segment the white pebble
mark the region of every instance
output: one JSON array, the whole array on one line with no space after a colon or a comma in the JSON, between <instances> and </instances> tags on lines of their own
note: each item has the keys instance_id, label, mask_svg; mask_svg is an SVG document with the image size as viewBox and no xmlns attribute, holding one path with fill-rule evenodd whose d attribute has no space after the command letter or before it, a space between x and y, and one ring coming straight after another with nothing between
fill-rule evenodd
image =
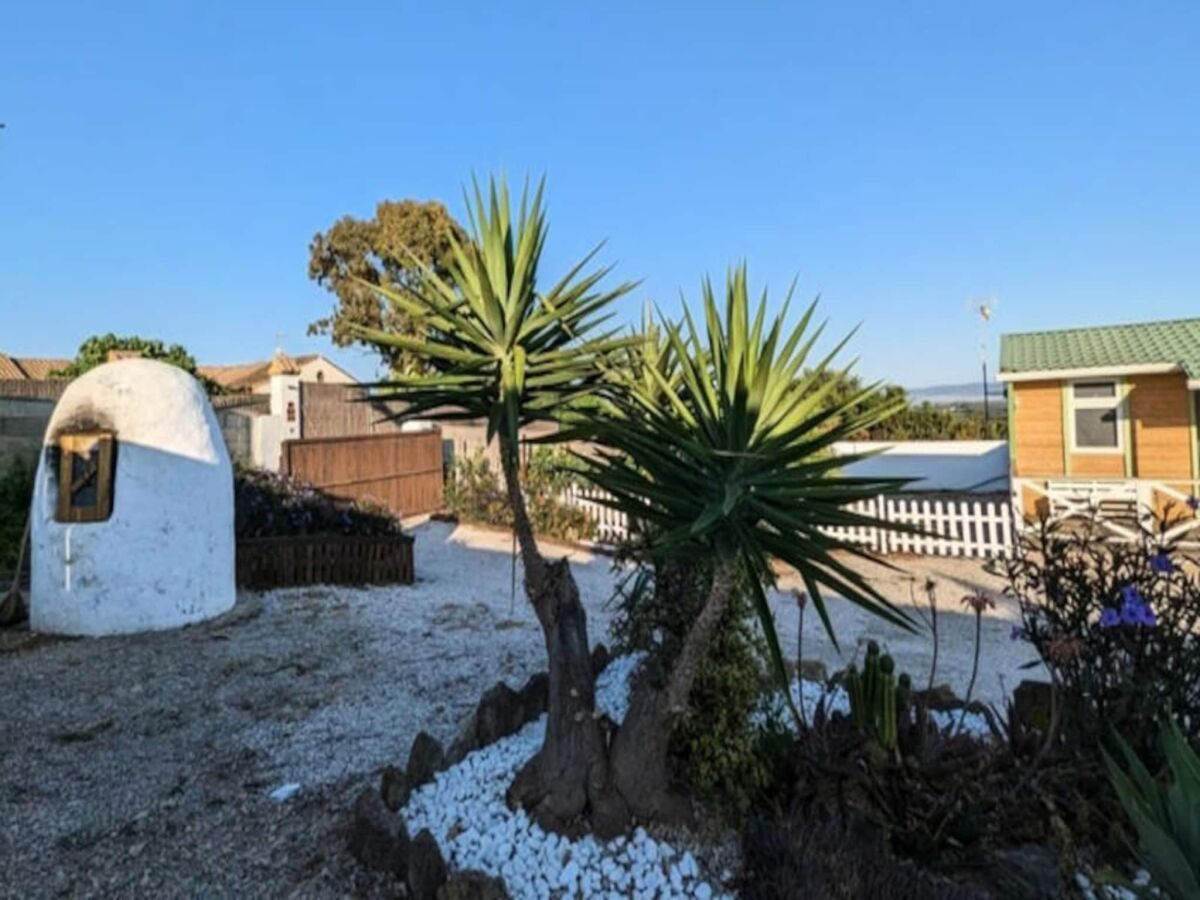
<instances>
[{"instance_id":1,"label":"white pebble","mask_svg":"<svg viewBox=\"0 0 1200 900\"><path fill-rule=\"evenodd\" d=\"M632 834L601 843L589 834L575 841L542 831L523 811L510 811L504 795L517 770L539 749L545 730L545 716L510 736L472 754L413 793L403 811L410 834L427 827L434 834L452 870L477 869L503 879L511 896L546 898L586 897L697 898L713 900L713 888L699 879L699 868L691 852L680 853L668 843L656 841L640 826ZM629 682L642 658L641 654L615 658L596 681L596 707L619 722L629 706ZM447 838L452 829L458 832L452 840Z\"/></svg>"}]
</instances>

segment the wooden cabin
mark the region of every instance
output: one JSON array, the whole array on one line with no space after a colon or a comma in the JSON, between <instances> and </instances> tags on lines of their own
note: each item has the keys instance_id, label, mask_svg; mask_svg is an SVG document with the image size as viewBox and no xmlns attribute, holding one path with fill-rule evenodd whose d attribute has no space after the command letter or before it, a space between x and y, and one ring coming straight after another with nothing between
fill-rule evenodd
<instances>
[{"instance_id":1,"label":"wooden cabin","mask_svg":"<svg viewBox=\"0 0 1200 900\"><path fill-rule=\"evenodd\" d=\"M1001 340L1000 378L1007 386L1011 479L1014 505L1027 517L1083 515L1097 509L1112 522L1114 531L1131 533L1128 522L1163 517L1177 524L1196 520L1196 498L1200 493L1200 318L1004 335Z\"/></svg>"}]
</instances>

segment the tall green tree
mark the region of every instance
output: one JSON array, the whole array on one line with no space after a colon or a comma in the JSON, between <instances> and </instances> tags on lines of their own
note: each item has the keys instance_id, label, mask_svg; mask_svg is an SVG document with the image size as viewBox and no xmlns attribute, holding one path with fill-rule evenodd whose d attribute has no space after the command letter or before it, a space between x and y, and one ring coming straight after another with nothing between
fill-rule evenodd
<instances>
[{"instance_id":1,"label":"tall green tree","mask_svg":"<svg viewBox=\"0 0 1200 900\"><path fill-rule=\"evenodd\" d=\"M441 278L447 278L452 260L452 243L464 241L464 231L440 202L407 200L396 201L380 201L372 218L364 220L345 215L326 231L315 235L310 245L309 277L332 292L338 300L331 314L310 324L308 334L329 334L338 347L360 342L363 328L418 338L422 332L417 318L385 300L374 288L407 295L419 281L423 269L430 269ZM420 371L424 363L413 354L391 347L364 342L379 350L388 371L409 374Z\"/></svg>"},{"instance_id":2,"label":"tall green tree","mask_svg":"<svg viewBox=\"0 0 1200 900\"><path fill-rule=\"evenodd\" d=\"M673 818L681 804L671 791L668 750L673 725L684 712L704 656L740 584L749 586L778 675L783 675L783 661L765 589L774 579L772 561L784 561L798 572L829 635L836 643L825 600L829 591L903 628L912 626L845 558L870 555L825 533L826 526L883 525L847 509L848 504L900 488L899 481L844 476L839 471L848 459L827 453L830 445L875 425L900 408L896 401L877 402L875 385L838 396L843 379L827 377L844 341L806 370L806 365L824 327L810 328L815 306L810 306L794 329L786 326L786 309L768 322L766 294L752 309L744 266L730 272L722 303L707 280L702 287L699 325L688 309L682 324L665 323L654 364L617 374L608 393L606 414L593 416L573 432L609 448L596 457L580 457L583 475L605 491L610 505L628 514L666 558L701 561L713 571L703 605L691 624L670 671L663 680L642 679L635 689L630 709L612 741L610 771L614 788L632 813L644 818Z\"/></svg>"},{"instance_id":3,"label":"tall green tree","mask_svg":"<svg viewBox=\"0 0 1200 900\"><path fill-rule=\"evenodd\" d=\"M436 409L441 418L486 419L489 439L496 437L524 572L524 588L543 631L548 656L549 716L543 747L518 776L510 794L511 801L529 809L546 827L563 828L585 817L604 832L623 829L628 814L610 789L606 768L606 744L595 709L585 612L567 560L549 560L540 552L520 486L520 428L535 422L558 418L596 393L609 359L629 344L606 327L612 303L633 286L601 287L608 269L587 270L595 250L555 281L542 285L540 265L547 232L542 186L523 193L514 218L507 187L492 180L485 194L476 183L469 199L469 237L450 236L450 255L442 271L411 255L411 263L422 275L402 291L369 284L416 327L413 334L378 328L355 328L361 339L412 357L421 372L396 376L390 383L396 395L410 404L406 415L418 417Z\"/></svg>"}]
</instances>

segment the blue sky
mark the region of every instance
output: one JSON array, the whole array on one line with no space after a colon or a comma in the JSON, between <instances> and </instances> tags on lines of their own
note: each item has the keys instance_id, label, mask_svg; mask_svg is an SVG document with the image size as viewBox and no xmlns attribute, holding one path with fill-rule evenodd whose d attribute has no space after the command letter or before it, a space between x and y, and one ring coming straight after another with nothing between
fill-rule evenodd
<instances>
[{"instance_id":1,"label":"blue sky","mask_svg":"<svg viewBox=\"0 0 1200 900\"><path fill-rule=\"evenodd\" d=\"M280 331L290 352L329 351L327 339L305 337L305 324L328 311L332 298L306 279L307 241L342 214L369 215L379 198L440 198L460 210L460 187L472 171L547 174L551 228L545 271L552 275L602 237L620 276L644 279L621 313L634 322L646 298L677 310L680 290L694 297L699 276L745 258L754 282L780 293L797 274L801 296L819 295L836 331L863 324L852 346L864 374L911 386L967 380L978 372L978 330L966 307L970 298L997 296L996 332L1200 314L1200 3L555 4L151 3L47 4L20 0L6 9L0 43L0 278L0 350L19 355L68 355L91 332L138 333L184 343L203 362L234 362L268 355ZM373 374L371 355L355 350L334 354L362 376Z\"/></svg>"}]
</instances>

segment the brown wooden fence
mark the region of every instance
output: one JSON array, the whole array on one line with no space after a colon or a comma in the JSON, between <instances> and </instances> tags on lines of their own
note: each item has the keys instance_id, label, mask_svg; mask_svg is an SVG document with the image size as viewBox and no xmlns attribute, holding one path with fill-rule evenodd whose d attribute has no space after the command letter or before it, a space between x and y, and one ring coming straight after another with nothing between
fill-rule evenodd
<instances>
[{"instance_id":1,"label":"brown wooden fence","mask_svg":"<svg viewBox=\"0 0 1200 900\"><path fill-rule=\"evenodd\" d=\"M267 589L318 584L411 584L414 580L413 537L406 535L371 536L312 535L257 538L238 540L236 552L236 578L238 586L253 589Z\"/></svg>"},{"instance_id":2,"label":"brown wooden fence","mask_svg":"<svg viewBox=\"0 0 1200 900\"><path fill-rule=\"evenodd\" d=\"M302 382L300 386L301 423L303 439L398 433L402 427L396 417L406 408L406 404L391 400L370 397L368 388L357 385Z\"/></svg>"},{"instance_id":3,"label":"brown wooden fence","mask_svg":"<svg viewBox=\"0 0 1200 900\"><path fill-rule=\"evenodd\" d=\"M349 437L290 440L283 443L282 462L284 472L333 496L345 499L368 500L384 506L396 514L406 516L438 511L443 505L443 472L442 437L439 430L423 432L364 435Z\"/></svg>"}]
</instances>

